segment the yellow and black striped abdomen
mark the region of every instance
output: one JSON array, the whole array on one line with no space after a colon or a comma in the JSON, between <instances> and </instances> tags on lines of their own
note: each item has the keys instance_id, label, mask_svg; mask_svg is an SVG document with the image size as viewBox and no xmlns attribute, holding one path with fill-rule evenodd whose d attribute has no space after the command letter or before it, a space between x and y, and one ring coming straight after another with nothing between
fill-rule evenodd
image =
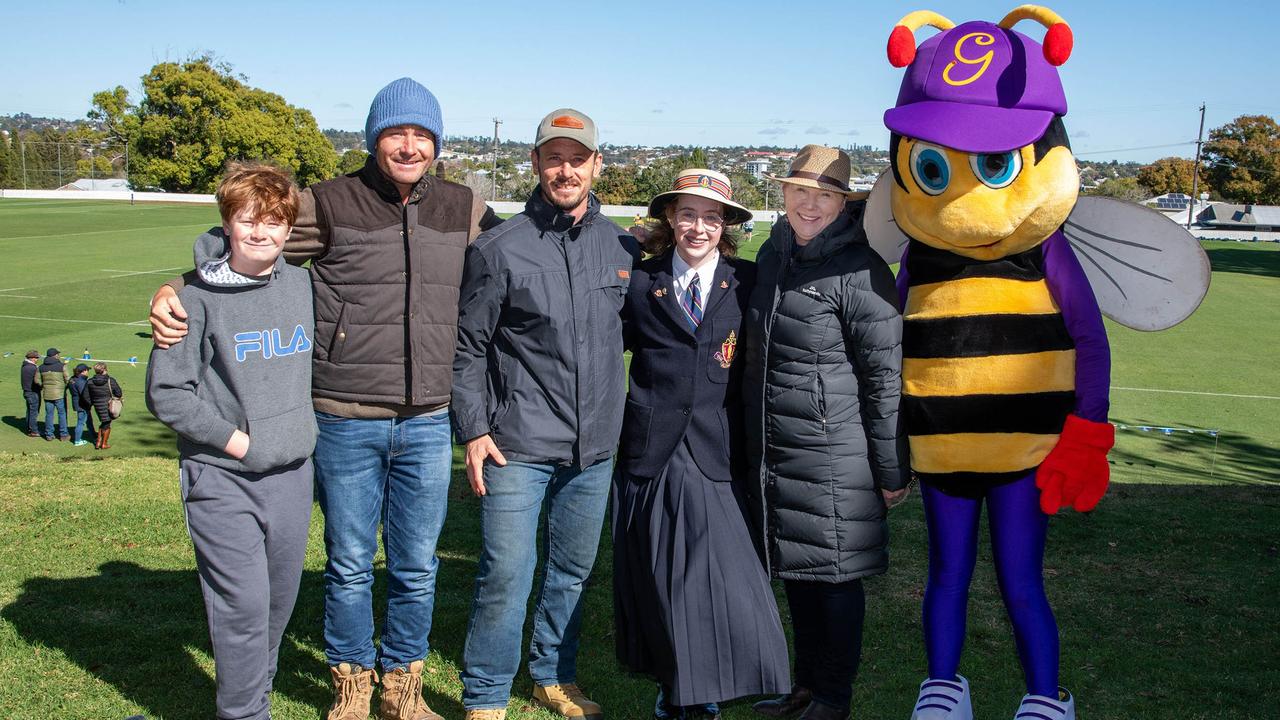
<instances>
[{"instance_id":1,"label":"yellow and black striped abdomen","mask_svg":"<svg viewBox=\"0 0 1280 720\"><path fill-rule=\"evenodd\" d=\"M1038 465L1056 443L1064 421L1074 404L1075 351L1073 342L1045 282L1036 247L1034 258L1014 258L986 263L966 259L940 268L909 261L910 284L904 316L903 360L904 410L910 442L912 467L924 480L956 494L977 494L989 486L1021 477Z\"/></svg>"}]
</instances>

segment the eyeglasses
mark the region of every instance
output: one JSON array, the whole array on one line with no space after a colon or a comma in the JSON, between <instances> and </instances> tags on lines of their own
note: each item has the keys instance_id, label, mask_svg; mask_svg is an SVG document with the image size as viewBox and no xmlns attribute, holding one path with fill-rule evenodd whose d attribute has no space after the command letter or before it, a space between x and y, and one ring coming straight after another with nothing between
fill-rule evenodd
<instances>
[{"instance_id":1,"label":"eyeglasses","mask_svg":"<svg viewBox=\"0 0 1280 720\"><path fill-rule=\"evenodd\" d=\"M717 214L709 214L700 216L693 211L683 210L676 213L675 218L675 224L683 228L691 228L695 226L699 220L702 222L703 226L710 230L716 230L723 226L725 221L723 217Z\"/></svg>"}]
</instances>

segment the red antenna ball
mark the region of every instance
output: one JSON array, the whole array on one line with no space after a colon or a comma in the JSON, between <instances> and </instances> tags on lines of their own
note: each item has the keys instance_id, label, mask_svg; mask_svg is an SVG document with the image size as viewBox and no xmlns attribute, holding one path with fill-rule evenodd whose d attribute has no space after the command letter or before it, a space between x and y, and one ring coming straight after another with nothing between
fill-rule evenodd
<instances>
[{"instance_id":1,"label":"red antenna ball","mask_svg":"<svg viewBox=\"0 0 1280 720\"><path fill-rule=\"evenodd\" d=\"M1044 57L1051 65L1060 66L1066 62L1073 50L1073 35L1067 23L1056 23L1049 28L1045 36L1043 45Z\"/></svg>"},{"instance_id":2,"label":"red antenna ball","mask_svg":"<svg viewBox=\"0 0 1280 720\"><path fill-rule=\"evenodd\" d=\"M901 68L907 66L914 60L916 53L915 37L909 28L902 25L898 25L893 28L887 44L887 53L889 61L893 67ZM1070 41L1068 38L1068 53Z\"/></svg>"}]
</instances>

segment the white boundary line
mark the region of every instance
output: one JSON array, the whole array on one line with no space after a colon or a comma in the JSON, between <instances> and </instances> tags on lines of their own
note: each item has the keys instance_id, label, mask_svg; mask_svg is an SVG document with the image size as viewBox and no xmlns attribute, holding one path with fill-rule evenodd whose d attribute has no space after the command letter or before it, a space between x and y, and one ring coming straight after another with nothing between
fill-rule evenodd
<instances>
[{"instance_id":1,"label":"white boundary line","mask_svg":"<svg viewBox=\"0 0 1280 720\"><path fill-rule=\"evenodd\" d=\"M149 323L149 321L124 322L54 318L28 316L0 315L0 319L28 320L33 321L70 323L100 325L110 325L129 326L134 327Z\"/></svg>"},{"instance_id":2,"label":"white boundary line","mask_svg":"<svg viewBox=\"0 0 1280 720\"><path fill-rule=\"evenodd\" d=\"M156 270L140 271L131 271L115 269L100 269L101 272L124 273L119 275L113 275L110 279L115 279L133 276L151 274L169 274L176 270L183 270L188 266L180 266L176 267Z\"/></svg>"},{"instance_id":3,"label":"white boundary line","mask_svg":"<svg viewBox=\"0 0 1280 720\"><path fill-rule=\"evenodd\" d=\"M20 295L5 294L4 291L0 291L0 299L4 298L25 299L38 299L38 296Z\"/></svg>"},{"instance_id":4,"label":"white boundary line","mask_svg":"<svg viewBox=\"0 0 1280 720\"><path fill-rule=\"evenodd\" d=\"M1145 388L1123 387L1116 386L1110 389L1116 390L1142 392L1148 392L1172 394L1178 394L1202 396L1223 397L1249 399L1280 400L1280 397L1274 396L1221 393Z\"/></svg>"},{"instance_id":5,"label":"white boundary line","mask_svg":"<svg viewBox=\"0 0 1280 720\"><path fill-rule=\"evenodd\" d=\"M200 227L198 228L207 228L212 226L208 223L184 225L136 228L127 228L115 230L88 231L73 233L57 233L42 235L0 237L0 242L15 240L25 240L40 239L52 237L70 237L114 233L129 233L153 230L165 230Z\"/></svg>"}]
</instances>

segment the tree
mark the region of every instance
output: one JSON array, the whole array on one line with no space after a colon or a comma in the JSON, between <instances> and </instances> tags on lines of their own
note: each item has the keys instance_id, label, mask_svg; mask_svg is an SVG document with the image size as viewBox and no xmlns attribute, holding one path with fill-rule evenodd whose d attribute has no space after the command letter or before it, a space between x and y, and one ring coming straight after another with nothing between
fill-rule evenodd
<instances>
[{"instance_id":1,"label":"tree","mask_svg":"<svg viewBox=\"0 0 1280 720\"><path fill-rule=\"evenodd\" d=\"M601 175L593 184L593 189L602 204L618 205L637 204L632 202L637 196L637 179L638 173L634 165L607 165L602 171Z\"/></svg>"},{"instance_id":2,"label":"tree","mask_svg":"<svg viewBox=\"0 0 1280 720\"><path fill-rule=\"evenodd\" d=\"M1086 195L1109 197L1135 202L1139 202L1148 198L1147 190L1141 185L1135 177L1121 177L1102 181L1095 187L1085 192Z\"/></svg>"},{"instance_id":3,"label":"tree","mask_svg":"<svg viewBox=\"0 0 1280 720\"><path fill-rule=\"evenodd\" d=\"M1190 195L1193 190L1193 175L1195 164L1192 160L1176 157L1165 157L1141 168L1137 176L1139 183L1149 189L1153 195L1162 195L1168 193L1179 193ZM1209 192L1209 187L1202 169L1200 176L1197 192Z\"/></svg>"},{"instance_id":4,"label":"tree","mask_svg":"<svg viewBox=\"0 0 1280 720\"><path fill-rule=\"evenodd\" d=\"M237 160L267 160L292 171L301 186L334 176L337 154L319 129L310 111L288 105L280 95L246 85L243 76L233 75L230 67L206 55L181 64L169 62L157 64L142 78L143 100L136 106L129 104L127 91L121 87L94 94L90 118L101 122L109 136L131 144L131 183L136 187L158 187L168 191L213 192L226 163Z\"/></svg>"},{"instance_id":5,"label":"tree","mask_svg":"<svg viewBox=\"0 0 1280 720\"><path fill-rule=\"evenodd\" d=\"M0 133L0 188L14 188L20 186L20 178L15 179L14 167L16 163L15 158L16 147L11 140L15 133Z\"/></svg>"},{"instance_id":6,"label":"tree","mask_svg":"<svg viewBox=\"0 0 1280 720\"><path fill-rule=\"evenodd\" d=\"M733 200L749 209L762 209L764 204L763 192L761 188L761 182L745 171L737 171L728 174L733 190Z\"/></svg>"},{"instance_id":7,"label":"tree","mask_svg":"<svg viewBox=\"0 0 1280 720\"><path fill-rule=\"evenodd\" d=\"M338 163L337 170L337 175L344 175L358 171L364 166L369 155L366 151L358 149L352 149L345 152Z\"/></svg>"},{"instance_id":8,"label":"tree","mask_svg":"<svg viewBox=\"0 0 1280 720\"><path fill-rule=\"evenodd\" d=\"M1211 130L1204 146L1204 155L1208 178L1218 193L1229 200L1242 203L1280 204L1280 127L1274 118L1262 115L1244 115L1221 127Z\"/></svg>"}]
</instances>

